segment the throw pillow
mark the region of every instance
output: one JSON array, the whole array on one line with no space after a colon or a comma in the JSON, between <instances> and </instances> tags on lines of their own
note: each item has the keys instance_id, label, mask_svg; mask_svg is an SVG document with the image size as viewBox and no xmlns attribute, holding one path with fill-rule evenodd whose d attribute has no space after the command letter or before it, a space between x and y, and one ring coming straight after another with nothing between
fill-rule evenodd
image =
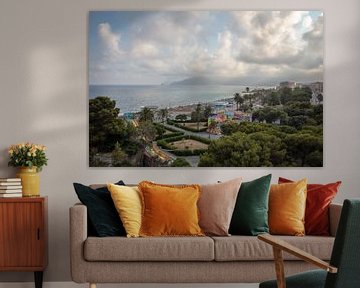
<instances>
[{"instance_id":1,"label":"throw pillow","mask_svg":"<svg viewBox=\"0 0 360 288\"><path fill-rule=\"evenodd\" d=\"M198 205L200 216L199 224L203 232L208 235L221 236L229 236L229 228L236 201L236 199L240 186L242 182L242 178L237 178L223 183L203 185L200 186L201 191L200 198L197 205Z\"/></svg>"},{"instance_id":2,"label":"throw pillow","mask_svg":"<svg viewBox=\"0 0 360 288\"><path fill-rule=\"evenodd\" d=\"M126 236L125 230L118 215L117 211L115 207L112 199L110 193L106 187L104 187L97 189L93 189L87 186L83 185L79 183L73 183L74 188L77 195L80 201L87 207L87 211L89 227L93 228L94 236L104 237L109 236ZM125 185L121 180L116 184L121 185Z\"/></svg>"},{"instance_id":3,"label":"throw pillow","mask_svg":"<svg viewBox=\"0 0 360 288\"><path fill-rule=\"evenodd\" d=\"M202 236L203 234L198 224L199 219L198 216L197 202L200 195L200 189L199 185L188 185L178 186L157 184L143 180L138 186L141 192L143 210L142 215L142 222L140 232L140 236L172 236L176 235L181 236Z\"/></svg>"},{"instance_id":4,"label":"throw pillow","mask_svg":"<svg viewBox=\"0 0 360 288\"><path fill-rule=\"evenodd\" d=\"M306 202L306 190L307 180L303 179L297 182L281 184L275 184L271 185L269 199L269 226L271 234L277 234L288 235L303 236L305 232L304 222Z\"/></svg>"},{"instance_id":5,"label":"throw pillow","mask_svg":"<svg viewBox=\"0 0 360 288\"><path fill-rule=\"evenodd\" d=\"M255 236L262 233L269 233L268 220L268 207L269 193L271 178L271 174L270 174L251 181L242 183L237 197L235 206L230 225L229 233L235 235L250 235Z\"/></svg>"},{"instance_id":6,"label":"throw pillow","mask_svg":"<svg viewBox=\"0 0 360 288\"><path fill-rule=\"evenodd\" d=\"M117 211L119 215L125 229L127 237L139 237L139 233L141 224L141 211L142 209L140 193L138 188L136 187L120 186L112 184L108 184L107 186L115 205Z\"/></svg>"},{"instance_id":7,"label":"throw pillow","mask_svg":"<svg viewBox=\"0 0 360 288\"><path fill-rule=\"evenodd\" d=\"M342 181L338 181L334 183L322 184L307 184L307 198L306 202L305 223L305 233L308 235L329 236L329 226L330 228L329 219L329 207L332 201L336 195L339 187ZM279 177L278 183L290 183L294 181L285 178Z\"/></svg>"}]
</instances>

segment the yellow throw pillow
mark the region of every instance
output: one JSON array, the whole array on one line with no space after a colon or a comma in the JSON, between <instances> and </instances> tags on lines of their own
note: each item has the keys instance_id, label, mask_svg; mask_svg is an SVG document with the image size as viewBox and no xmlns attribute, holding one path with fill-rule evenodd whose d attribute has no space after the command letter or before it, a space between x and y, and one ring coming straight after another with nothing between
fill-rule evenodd
<instances>
[{"instance_id":1,"label":"yellow throw pillow","mask_svg":"<svg viewBox=\"0 0 360 288\"><path fill-rule=\"evenodd\" d=\"M141 225L141 218L142 208L140 192L138 187L121 186L112 184L107 184L107 187L110 192L116 208L127 234L127 237L139 237L139 232Z\"/></svg>"},{"instance_id":2,"label":"yellow throw pillow","mask_svg":"<svg viewBox=\"0 0 360 288\"><path fill-rule=\"evenodd\" d=\"M144 181L139 184L139 188L141 192L143 210L142 217L142 223L140 231L140 236L198 236L204 236L198 223L199 221L197 204L200 194L200 185L189 185L179 186L155 184L155 183Z\"/></svg>"},{"instance_id":3,"label":"yellow throw pillow","mask_svg":"<svg viewBox=\"0 0 360 288\"><path fill-rule=\"evenodd\" d=\"M303 236L305 233L304 221L306 204L307 190L307 179L303 179L297 182L282 184L275 184L271 185L269 197L269 226L271 234L290 235Z\"/></svg>"}]
</instances>

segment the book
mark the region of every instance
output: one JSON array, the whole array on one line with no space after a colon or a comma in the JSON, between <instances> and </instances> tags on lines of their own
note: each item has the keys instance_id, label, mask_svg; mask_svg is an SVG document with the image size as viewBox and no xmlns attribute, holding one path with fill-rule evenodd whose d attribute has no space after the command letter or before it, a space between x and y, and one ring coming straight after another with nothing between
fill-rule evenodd
<instances>
[{"instance_id":1,"label":"book","mask_svg":"<svg viewBox=\"0 0 360 288\"><path fill-rule=\"evenodd\" d=\"M13 190L20 189L23 187L20 185L16 185L18 186L0 186L0 194L1 193L2 193L1 191L6 190Z\"/></svg>"},{"instance_id":2,"label":"book","mask_svg":"<svg viewBox=\"0 0 360 288\"><path fill-rule=\"evenodd\" d=\"M0 182L0 186L16 186L21 185L21 182Z\"/></svg>"},{"instance_id":3,"label":"book","mask_svg":"<svg viewBox=\"0 0 360 288\"><path fill-rule=\"evenodd\" d=\"M0 182L21 182L21 178L0 178Z\"/></svg>"},{"instance_id":4,"label":"book","mask_svg":"<svg viewBox=\"0 0 360 288\"><path fill-rule=\"evenodd\" d=\"M0 194L14 194L22 192L22 189L0 189Z\"/></svg>"},{"instance_id":5,"label":"book","mask_svg":"<svg viewBox=\"0 0 360 288\"><path fill-rule=\"evenodd\" d=\"M10 193L8 194L4 193L0 193L0 198L5 198L18 197L22 197L22 193Z\"/></svg>"}]
</instances>

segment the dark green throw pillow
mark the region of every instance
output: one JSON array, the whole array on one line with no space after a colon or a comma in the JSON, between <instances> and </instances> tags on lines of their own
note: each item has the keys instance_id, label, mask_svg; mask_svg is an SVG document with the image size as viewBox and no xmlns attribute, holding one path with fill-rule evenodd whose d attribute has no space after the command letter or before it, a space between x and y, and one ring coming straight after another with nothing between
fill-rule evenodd
<instances>
[{"instance_id":1,"label":"dark green throw pillow","mask_svg":"<svg viewBox=\"0 0 360 288\"><path fill-rule=\"evenodd\" d=\"M94 236L104 237L109 236L126 236L126 233L121 221L118 213L115 207L110 193L106 187L95 189L89 187L78 183L73 183L76 193L79 199L87 208L89 228L89 235L94 234ZM125 185L122 180L114 184L118 185Z\"/></svg>"},{"instance_id":2,"label":"dark green throw pillow","mask_svg":"<svg viewBox=\"0 0 360 288\"><path fill-rule=\"evenodd\" d=\"M242 182L237 198L229 229L229 233L233 235L251 235L255 236L262 233L269 233L268 220L268 205L269 193L271 178L271 174L267 175L249 182Z\"/></svg>"}]
</instances>

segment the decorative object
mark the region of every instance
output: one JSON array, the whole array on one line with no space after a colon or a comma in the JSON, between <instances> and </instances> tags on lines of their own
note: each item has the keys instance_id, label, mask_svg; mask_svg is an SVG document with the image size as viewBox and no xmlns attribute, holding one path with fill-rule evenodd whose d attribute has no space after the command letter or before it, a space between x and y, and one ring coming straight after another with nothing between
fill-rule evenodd
<instances>
[{"instance_id":1,"label":"decorative object","mask_svg":"<svg viewBox=\"0 0 360 288\"><path fill-rule=\"evenodd\" d=\"M73 184L76 193L81 203L87 207L87 211L89 227L89 231L91 231L93 236L103 237L110 236L125 236L126 232L120 219L110 193L107 188L106 185L102 187L98 187L97 189L78 183ZM118 185L125 185L123 181L120 181L115 184Z\"/></svg>"},{"instance_id":2,"label":"decorative object","mask_svg":"<svg viewBox=\"0 0 360 288\"><path fill-rule=\"evenodd\" d=\"M40 179L39 174L37 170L37 167L33 166L34 167L25 167L23 166L18 168L18 171L16 175L17 177L21 178L22 186L22 196L25 197L35 197L40 195Z\"/></svg>"},{"instance_id":3,"label":"decorative object","mask_svg":"<svg viewBox=\"0 0 360 288\"><path fill-rule=\"evenodd\" d=\"M144 237L149 236L204 236L199 225L199 218L197 204L200 194L200 185L185 185L179 186L158 184L146 181L142 181L138 186L141 192L142 202L142 220L140 232L140 236Z\"/></svg>"},{"instance_id":4,"label":"decorative object","mask_svg":"<svg viewBox=\"0 0 360 288\"><path fill-rule=\"evenodd\" d=\"M229 233L232 235L248 235L255 236L261 233L269 233L268 220L268 203L271 178L271 174L267 175L251 181L242 183L237 197L235 206L230 225Z\"/></svg>"},{"instance_id":5,"label":"decorative object","mask_svg":"<svg viewBox=\"0 0 360 288\"><path fill-rule=\"evenodd\" d=\"M88 47L89 150L89 166L94 167L303 167L323 167L323 100L326 96L323 91L324 17L322 11L259 11L89 11Z\"/></svg>"},{"instance_id":6,"label":"decorative object","mask_svg":"<svg viewBox=\"0 0 360 288\"><path fill-rule=\"evenodd\" d=\"M43 166L47 165L48 158L47 160L45 153L46 147L43 145L39 145L27 142L13 145L9 147L8 152L10 156L10 160L8 163L9 166L19 167L19 170L17 174L17 177L21 178L22 186L22 193L23 197L39 196L40 194L39 176L38 174L42 169Z\"/></svg>"},{"instance_id":7,"label":"decorative object","mask_svg":"<svg viewBox=\"0 0 360 288\"><path fill-rule=\"evenodd\" d=\"M114 203L124 227L128 238L133 237L139 237L139 233L141 225L142 209L142 202L139 189L136 187L121 186L112 184L108 184L107 187L111 194Z\"/></svg>"},{"instance_id":8,"label":"decorative object","mask_svg":"<svg viewBox=\"0 0 360 288\"><path fill-rule=\"evenodd\" d=\"M297 182L271 185L269 197L269 228L271 234L305 236L305 231L304 223L305 217L307 179L303 179Z\"/></svg>"},{"instance_id":9,"label":"decorative object","mask_svg":"<svg viewBox=\"0 0 360 288\"><path fill-rule=\"evenodd\" d=\"M235 205L237 196L241 185L242 185L242 178L241 177L224 182L214 184L200 185L200 191L201 191L199 200L197 204L198 205L200 217L199 224L202 230L206 235L219 236L229 236L229 228Z\"/></svg>"},{"instance_id":10,"label":"decorative object","mask_svg":"<svg viewBox=\"0 0 360 288\"><path fill-rule=\"evenodd\" d=\"M334 183L322 184L307 184L307 196L306 200L305 223L305 231L306 235L328 236L330 232L329 221L329 207L332 201L335 197L339 187L342 181L338 181ZM279 177L278 184L294 182L293 181L285 178Z\"/></svg>"}]
</instances>

